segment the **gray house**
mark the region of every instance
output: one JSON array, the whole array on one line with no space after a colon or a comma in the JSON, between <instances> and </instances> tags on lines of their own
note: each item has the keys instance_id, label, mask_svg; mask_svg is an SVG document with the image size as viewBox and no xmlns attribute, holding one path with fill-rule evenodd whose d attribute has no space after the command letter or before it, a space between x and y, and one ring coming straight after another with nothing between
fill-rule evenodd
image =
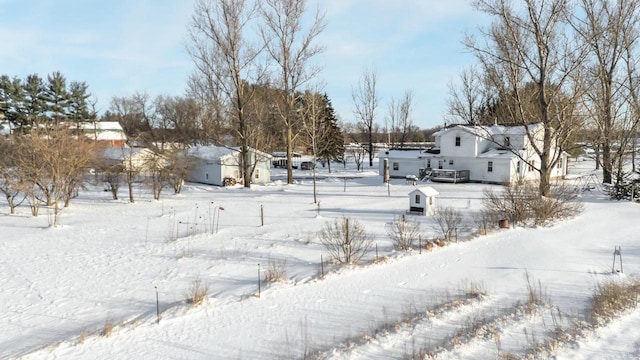
<instances>
[{"instance_id":1,"label":"gray house","mask_svg":"<svg viewBox=\"0 0 640 360\"><path fill-rule=\"evenodd\" d=\"M239 148L215 146L199 146L188 149L188 154L193 160L187 181L195 182L213 185L221 186L239 183L243 183L243 176L241 162L241 154ZM271 182L270 176L271 160L271 155L250 148L250 166L252 174L252 183L257 184L262 184Z\"/></svg>"}]
</instances>

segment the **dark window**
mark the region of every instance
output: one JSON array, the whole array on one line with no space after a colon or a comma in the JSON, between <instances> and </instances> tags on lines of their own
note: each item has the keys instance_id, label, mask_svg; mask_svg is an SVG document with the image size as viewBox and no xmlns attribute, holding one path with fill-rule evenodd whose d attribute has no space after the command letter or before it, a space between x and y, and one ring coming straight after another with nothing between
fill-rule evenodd
<instances>
[{"instance_id":1,"label":"dark window","mask_svg":"<svg viewBox=\"0 0 640 360\"><path fill-rule=\"evenodd\" d=\"M393 169L394 171L398 171L399 169L399 164L398 162L394 162L393 165Z\"/></svg>"},{"instance_id":2,"label":"dark window","mask_svg":"<svg viewBox=\"0 0 640 360\"><path fill-rule=\"evenodd\" d=\"M504 140L504 146L505 148L509 148L510 146L510 137L505 137Z\"/></svg>"},{"instance_id":3,"label":"dark window","mask_svg":"<svg viewBox=\"0 0 640 360\"><path fill-rule=\"evenodd\" d=\"M454 165L454 160L450 159L449 161L449 165Z\"/></svg>"},{"instance_id":4,"label":"dark window","mask_svg":"<svg viewBox=\"0 0 640 360\"><path fill-rule=\"evenodd\" d=\"M493 161L488 161L488 165L487 170L489 172L493 172Z\"/></svg>"},{"instance_id":5,"label":"dark window","mask_svg":"<svg viewBox=\"0 0 640 360\"><path fill-rule=\"evenodd\" d=\"M458 146L459 147L461 143L461 139L460 136L456 136L455 139L455 146Z\"/></svg>"},{"instance_id":6,"label":"dark window","mask_svg":"<svg viewBox=\"0 0 640 360\"><path fill-rule=\"evenodd\" d=\"M416 204L420 204L420 196L421 195L417 194L415 196L415 202Z\"/></svg>"}]
</instances>

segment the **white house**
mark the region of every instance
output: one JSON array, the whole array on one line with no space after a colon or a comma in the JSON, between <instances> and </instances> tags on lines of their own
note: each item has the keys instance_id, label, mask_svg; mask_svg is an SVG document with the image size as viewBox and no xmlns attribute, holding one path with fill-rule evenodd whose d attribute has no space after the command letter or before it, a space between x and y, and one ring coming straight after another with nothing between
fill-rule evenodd
<instances>
[{"instance_id":1,"label":"white house","mask_svg":"<svg viewBox=\"0 0 640 360\"><path fill-rule=\"evenodd\" d=\"M415 214L430 216L434 215L437 207L436 200L439 194L434 188L426 186L427 187L420 187L415 189L409 193L410 207L408 212Z\"/></svg>"},{"instance_id":2,"label":"white house","mask_svg":"<svg viewBox=\"0 0 640 360\"><path fill-rule=\"evenodd\" d=\"M240 149L236 148L215 146L198 146L189 149L187 154L193 158L190 173L186 180L189 181L220 186L231 183L242 182L243 180ZM252 183L258 184L262 184L270 182L271 155L249 148L251 162L250 166L252 173Z\"/></svg>"},{"instance_id":3,"label":"white house","mask_svg":"<svg viewBox=\"0 0 640 360\"><path fill-rule=\"evenodd\" d=\"M384 158L388 159L390 177L404 177L411 175L421 176L436 170L449 170L437 172L441 174L461 173L470 181L475 182L509 184L521 181L537 180L540 174L534 169L540 165L540 159L535 151L524 126L483 126L455 125L441 130L435 133L435 146L426 150L415 150L411 151L391 150L379 155L380 160L380 174L384 174ZM551 174L551 178L562 178L566 175L567 163L567 153L562 153L557 165L553 168ZM542 146L543 124L527 125L537 146ZM450 181L450 176L433 177L432 181ZM552 157L556 154L559 149L552 149Z\"/></svg>"},{"instance_id":4,"label":"white house","mask_svg":"<svg viewBox=\"0 0 640 360\"><path fill-rule=\"evenodd\" d=\"M132 148L123 146L119 148L115 147L107 147L102 150L102 157L110 164L120 164L125 171L131 170L142 176L149 174L154 167L163 166L167 165L162 157L149 149L145 148Z\"/></svg>"},{"instance_id":5,"label":"white house","mask_svg":"<svg viewBox=\"0 0 640 360\"><path fill-rule=\"evenodd\" d=\"M127 138L121 125L116 121L98 121L94 122L85 122L78 124L83 133L88 137L99 143L101 143L109 147L113 147L118 148L124 146L127 140Z\"/></svg>"}]
</instances>

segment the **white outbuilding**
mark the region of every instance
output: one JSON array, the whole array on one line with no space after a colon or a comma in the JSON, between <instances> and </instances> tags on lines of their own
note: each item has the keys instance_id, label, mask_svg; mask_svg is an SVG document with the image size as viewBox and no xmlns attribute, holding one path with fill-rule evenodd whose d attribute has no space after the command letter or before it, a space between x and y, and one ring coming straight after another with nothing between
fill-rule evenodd
<instances>
[{"instance_id":1,"label":"white outbuilding","mask_svg":"<svg viewBox=\"0 0 640 360\"><path fill-rule=\"evenodd\" d=\"M427 186L421 187L415 189L409 193L410 205L409 213L427 216L431 216L435 214L437 203L436 199L439 194L434 188Z\"/></svg>"}]
</instances>

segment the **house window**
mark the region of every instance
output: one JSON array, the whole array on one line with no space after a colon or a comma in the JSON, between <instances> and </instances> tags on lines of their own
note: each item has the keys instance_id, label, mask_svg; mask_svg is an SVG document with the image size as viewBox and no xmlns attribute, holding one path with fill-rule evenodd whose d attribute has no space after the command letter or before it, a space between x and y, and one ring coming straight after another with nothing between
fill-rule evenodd
<instances>
[{"instance_id":1,"label":"house window","mask_svg":"<svg viewBox=\"0 0 640 360\"><path fill-rule=\"evenodd\" d=\"M415 202L416 204L420 204L420 196L421 195L417 194L415 196Z\"/></svg>"},{"instance_id":2,"label":"house window","mask_svg":"<svg viewBox=\"0 0 640 360\"><path fill-rule=\"evenodd\" d=\"M399 164L398 162L394 162L393 165L393 169L394 171L398 171L399 169Z\"/></svg>"},{"instance_id":3,"label":"house window","mask_svg":"<svg viewBox=\"0 0 640 360\"><path fill-rule=\"evenodd\" d=\"M529 171L534 171L535 169L535 161L532 161L529 165Z\"/></svg>"},{"instance_id":4,"label":"house window","mask_svg":"<svg viewBox=\"0 0 640 360\"><path fill-rule=\"evenodd\" d=\"M493 161L488 161L488 165L487 170L489 172L493 172Z\"/></svg>"},{"instance_id":5,"label":"house window","mask_svg":"<svg viewBox=\"0 0 640 360\"><path fill-rule=\"evenodd\" d=\"M558 158L557 167L558 169L562 169L563 167L563 161L561 160L563 160L561 157L559 160Z\"/></svg>"},{"instance_id":6,"label":"house window","mask_svg":"<svg viewBox=\"0 0 640 360\"><path fill-rule=\"evenodd\" d=\"M431 169L431 159L427 159L426 167L429 169Z\"/></svg>"},{"instance_id":7,"label":"house window","mask_svg":"<svg viewBox=\"0 0 640 360\"><path fill-rule=\"evenodd\" d=\"M449 160L449 165L454 165L454 160L452 159Z\"/></svg>"},{"instance_id":8,"label":"house window","mask_svg":"<svg viewBox=\"0 0 640 360\"><path fill-rule=\"evenodd\" d=\"M461 143L461 139L460 136L456 136L455 139L455 146L458 147L459 147Z\"/></svg>"},{"instance_id":9,"label":"house window","mask_svg":"<svg viewBox=\"0 0 640 360\"><path fill-rule=\"evenodd\" d=\"M438 163L438 169L443 169L443 160L439 160Z\"/></svg>"},{"instance_id":10,"label":"house window","mask_svg":"<svg viewBox=\"0 0 640 360\"><path fill-rule=\"evenodd\" d=\"M429 205L433 205L433 200L432 202L433 198L431 196L427 199L429 200L428 203Z\"/></svg>"},{"instance_id":11,"label":"house window","mask_svg":"<svg viewBox=\"0 0 640 360\"><path fill-rule=\"evenodd\" d=\"M209 175L207 172L205 175L205 179L208 180L209 179Z\"/></svg>"},{"instance_id":12,"label":"house window","mask_svg":"<svg viewBox=\"0 0 640 360\"><path fill-rule=\"evenodd\" d=\"M508 137L504 137L504 146L505 148L509 148L510 146L510 137L506 136Z\"/></svg>"},{"instance_id":13,"label":"house window","mask_svg":"<svg viewBox=\"0 0 640 360\"><path fill-rule=\"evenodd\" d=\"M255 179L259 179L260 177L260 173L259 169L255 169L254 171Z\"/></svg>"},{"instance_id":14,"label":"house window","mask_svg":"<svg viewBox=\"0 0 640 360\"><path fill-rule=\"evenodd\" d=\"M518 161L516 165L516 173L519 174L520 174L521 170L521 161Z\"/></svg>"}]
</instances>

